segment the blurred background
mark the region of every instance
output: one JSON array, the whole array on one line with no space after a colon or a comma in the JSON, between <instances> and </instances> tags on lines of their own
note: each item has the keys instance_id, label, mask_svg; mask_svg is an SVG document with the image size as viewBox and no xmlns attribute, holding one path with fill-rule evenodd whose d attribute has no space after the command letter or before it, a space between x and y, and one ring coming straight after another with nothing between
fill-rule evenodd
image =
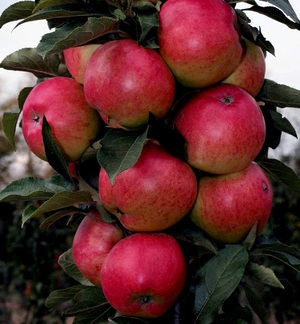
<instances>
[{"instance_id":1,"label":"blurred background","mask_svg":"<svg viewBox=\"0 0 300 324\"><path fill-rule=\"evenodd\" d=\"M73 233L71 228L66 228L64 222L58 222L46 232L41 232L38 227L40 222L31 219L21 230L21 214L24 207L23 203L12 204L0 202L0 323L16 324L23 323L62 323L66 322L60 310L51 314L44 308L45 299L52 290L68 286L71 282L70 278L66 277L57 263L58 256L70 247ZM300 90L300 68L299 61L300 39L300 31L292 30L281 24L259 14L247 12L253 26L261 28L264 37L271 42L275 48L275 56L267 54L267 78ZM11 148L4 135L0 123L0 190L13 181L28 176L47 177L51 175L52 171L48 164L38 159L28 151L18 126L16 137L16 152ZM300 198L279 182L273 181L274 193L274 208L265 234L274 236L283 243L300 247ZM295 273L275 265L276 272L286 284L286 290L277 294L275 298L272 291L266 290L266 301L273 310L274 315L270 323L300 323L300 293L298 288L300 280ZM0 61L13 52L24 47L36 47L42 35L49 32L46 22L30 22L14 29L16 23L10 23L3 26L0 30ZM17 95L22 88L35 85L36 80L32 75L24 72L8 71L0 69L0 117L6 111L10 111L17 106ZM270 151L270 156L281 160L292 167L296 173L300 176L300 145L298 140L289 135L283 134L280 146L274 151ZM300 109L286 108L280 111L293 125L300 135ZM0 0L0 14L10 5L16 2L11 0ZM300 0L289 0L299 17L300 17ZM268 5L264 2L260 5Z\"/></svg>"}]
</instances>

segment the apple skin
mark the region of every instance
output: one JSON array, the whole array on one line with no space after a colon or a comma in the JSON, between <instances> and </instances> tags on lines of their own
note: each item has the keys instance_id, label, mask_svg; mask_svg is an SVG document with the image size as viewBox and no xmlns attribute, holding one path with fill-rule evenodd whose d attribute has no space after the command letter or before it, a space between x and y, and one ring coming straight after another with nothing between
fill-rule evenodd
<instances>
[{"instance_id":1,"label":"apple skin","mask_svg":"<svg viewBox=\"0 0 300 324\"><path fill-rule=\"evenodd\" d=\"M123 231L113 223L108 223L102 220L99 211L90 211L83 219L79 225L74 236L72 246L72 253L74 262L83 276L96 286L101 287L101 271L103 262L114 245L124 237Z\"/></svg>"},{"instance_id":2,"label":"apple skin","mask_svg":"<svg viewBox=\"0 0 300 324\"><path fill-rule=\"evenodd\" d=\"M124 315L141 317L146 318L154 318L162 316L177 300L184 286L186 277L186 264L184 256L180 246L176 240L170 235L163 233L136 233L125 238L116 244L109 253L104 261L101 273L102 290L109 303L119 312Z\"/></svg>"},{"instance_id":3,"label":"apple skin","mask_svg":"<svg viewBox=\"0 0 300 324\"><path fill-rule=\"evenodd\" d=\"M232 7L222 0L199 1L191 0L168 0L163 4L159 13L159 20L160 26L158 30L158 35L159 53L167 64L177 80L185 86L193 88L201 88L210 86L219 82L225 78L233 72L241 60L243 50L240 40L240 34L237 28L237 19L236 14Z\"/></svg>"},{"instance_id":4,"label":"apple skin","mask_svg":"<svg viewBox=\"0 0 300 324\"><path fill-rule=\"evenodd\" d=\"M84 82L84 89L87 100L91 106L99 110L100 114L105 122L112 127L116 127L128 129L138 129L149 121L149 111L158 118L163 118L169 110L172 104L175 93L175 82L172 74L160 56L155 50L142 47L134 40L125 39L109 41L97 49L92 55L86 67Z\"/></svg>"},{"instance_id":5,"label":"apple skin","mask_svg":"<svg viewBox=\"0 0 300 324\"><path fill-rule=\"evenodd\" d=\"M43 117L45 116L51 128L53 136L64 155L69 162L79 160L84 152L98 137L100 133L100 117L97 111L89 106L84 96L82 85L81 85L71 78L65 77L53 77L42 82L34 87L26 99L22 111L22 131L26 142L31 151L37 156L43 160L47 160L42 135L42 131Z\"/></svg>"},{"instance_id":6,"label":"apple skin","mask_svg":"<svg viewBox=\"0 0 300 324\"><path fill-rule=\"evenodd\" d=\"M106 209L117 217L125 228L133 232L139 232L160 231L166 229L180 221L190 210L194 203L197 193L197 179L192 169L182 160L172 155L156 142L149 140L146 143L138 160L134 166L118 174L115 178L114 185L110 181L107 172L102 168L100 169L99 182L99 196L102 203Z\"/></svg>"},{"instance_id":7,"label":"apple skin","mask_svg":"<svg viewBox=\"0 0 300 324\"><path fill-rule=\"evenodd\" d=\"M244 39L245 46L244 50L244 54L240 63L233 73L221 82L233 84L242 88L252 95L254 97L256 97L260 91L263 85L265 78L266 66L265 57L263 52L261 48L252 42L246 39Z\"/></svg>"},{"instance_id":8,"label":"apple skin","mask_svg":"<svg viewBox=\"0 0 300 324\"><path fill-rule=\"evenodd\" d=\"M68 70L71 75L78 83L83 84L84 80L84 76L86 65L93 52L101 45L99 44L87 44L89 45L84 45L76 47L72 47L64 50L63 52L66 66Z\"/></svg>"},{"instance_id":9,"label":"apple skin","mask_svg":"<svg viewBox=\"0 0 300 324\"><path fill-rule=\"evenodd\" d=\"M190 215L193 222L216 240L225 243L237 243L244 239L256 223L257 225L257 234L261 233L265 226L271 213L273 196L271 184L263 171L256 163L252 162L248 167L241 171L224 175L209 175L201 177L199 181L198 195L194 206Z\"/></svg>"},{"instance_id":10,"label":"apple skin","mask_svg":"<svg viewBox=\"0 0 300 324\"><path fill-rule=\"evenodd\" d=\"M239 171L249 165L259 153L264 143L266 132L266 127L263 115L257 103L253 97L241 88L233 85L220 83L202 91L193 97L179 109L178 113L175 115L174 122L176 128L182 136L186 139L187 161L190 165L197 169L215 174L224 174Z\"/></svg>"}]
</instances>

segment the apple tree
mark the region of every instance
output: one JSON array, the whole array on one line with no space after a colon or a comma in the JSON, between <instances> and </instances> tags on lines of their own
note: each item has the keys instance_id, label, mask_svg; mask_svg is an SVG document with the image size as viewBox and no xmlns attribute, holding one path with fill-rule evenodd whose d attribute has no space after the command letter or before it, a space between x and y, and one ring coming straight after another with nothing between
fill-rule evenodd
<instances>
[{"instance_id":1,"label":"apple tree","mask_svg":"<svg viewBox=\"0 0 300 324\"><path fill-rule=\"evenodd\" d=\"M296 278L300 270L300 250L262 232L272 216L272 184L276 179L300 196L300 179L294 170L279 160L269 157L269 149L279 148L282 132L298 137L294 127L277 108L300 108L300 91L265 78L265 56L275 54L275 49L259 29L253 27L247 15L248 11L256 12L296 30L300 30L300 21L288 0L243 1L203 0L37 0L17 2L7 8L0 17L0 27L15 20L17 29L32 21L46 20L49 28L35 48L22 48L6 57L0 64L1 69L31 72L37 79L36 87L21 90L18 97L18 111L4 112L2 119L3 129L10 144L15 148L15 132L19 125L30 150L54 169L54 175L48 178L28 177L14 181L0 192L0 202L25 202L20 229L33 219L40 221L40 230L48 230L55 222L65 220L65 225L76 229L73 245L59 257L59 265L77 284L61 290L50 291L46 304L49 310L65 305L64 315L74 317L74 323L232 323L236 322L251 323L256 316L264 323L271 316L264 301L263 287L268 286L276 295L286 284L265 261L274 260L281 266L292 270Z\"/></svg>"}]
</instances>

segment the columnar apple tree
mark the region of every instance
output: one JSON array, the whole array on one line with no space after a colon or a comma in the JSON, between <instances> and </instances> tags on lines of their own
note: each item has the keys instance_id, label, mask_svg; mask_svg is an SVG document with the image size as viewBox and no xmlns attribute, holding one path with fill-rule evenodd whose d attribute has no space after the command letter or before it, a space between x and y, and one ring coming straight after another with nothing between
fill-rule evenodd
<instances>
[{"instance_id":1,"label":"columnar apple tree","mask_svg":"<svg viewBox=\"0 0 300 324\"><path fill-rule=\"evenodd\" d=\"M18 98L19 110L4 113L2 120L7 139L15 148L14 135L17 127L21 127L29 150L53 167L54 175L49 178L23 178L10 183L0 194L0 202L26 201L21 227L34 218L40 218L40 230L45 230L61 219L66 220L66 226L74 226L76 231L71 248L60 256L59 264L78 284L65 289L50 292L46 304L50 310L69 300L65 315L75 317L74 323L172 323L251 322L255 313L263 322L269 316L256 282L273 287L274 292L285 287L273 270L260 262L264 259L271 258L294 270L295 274L300 271L300 252L297 248L265 236L263 231L272 215L273 194L272 179L276 178L300 195L300 180L294 171L279 160L269 158L269 149L279 147L282 131L296 137L295 128L276 108L300 107L300 91L266 78L266 55L275 55L275 49L260 30L252 26L246 12L254 11L289 27L300 30L300 22L288 0L242 1L226 0L168 0L164 1L122 0L39 0L17 2L6 9L0 18L0 27L15 20L17 29L34 20L47 20L49 30L34 48L22 48L6 57L0 65L3 69L27 71L38 77L36 87L22 89Z\"/></svg>"}]
</instances>

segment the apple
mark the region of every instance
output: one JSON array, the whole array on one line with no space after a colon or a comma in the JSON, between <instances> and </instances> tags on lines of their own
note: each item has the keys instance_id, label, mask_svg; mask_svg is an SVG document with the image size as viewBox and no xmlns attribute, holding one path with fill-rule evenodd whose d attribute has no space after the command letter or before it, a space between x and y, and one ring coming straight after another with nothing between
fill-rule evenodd
<instances>
[{"instance_id":1,"label":"apple","mask_svg":"<svg viewBox=\"0 0 300 324\"><path fill-rule=\"evenodd\" d=\"M210 86L219 82L232 73L238 65L241 59L243 50L240 39L240 34L237 28L237 17L235 12L231 6L223 0L198 1L192 0L168 0L163 4L159 13L159 23L158 36L159 52L162 57L169 67L177 80L185 86L193 88L201 88Z\"/></svg>"},{"instance_id":2,"label":"apple","mask_svg":"<svg viewBox=\"0 0 300 324\"><path fill-rule=\"evenodd\" d=\"M186 277L186 264L184 256L180 246L176 240L170 235L163 233L137 233L129 236L118 242L112 249L104 261L101 273L102 288L104 295L110 304L120 313L124 315L148 318L154 318L162 316L175 303L183 289Z\"/></svg>"},{"instance_id":3,"label":"apple","mask_svg":"<svg viewBox=\"0 0 300 324\"><path fill-rule=\"evenodd\" d=\"M101 45L99 44L87 44L89 45L84 45L76 47L71 47L63 51L66 66L68 70L71 75L78 83L83 84L84 80L84 76L86 65L93 52Z\"/></svg>"},{"instance_id":4,"label":"apple","mask_svg":"<svg viewBox=\"0 0 300 324\"><path fill-rule=\"evenodd\" d=\"M100 132L100 117L97 111L89 106L84 96L83 87L72 78L58 76L43 81L35 86L29 94L25 101L22 112L22 131L26 142L31 151L37 156L43 160L47 160L44 145L42 133L43 118L45 117L49 124L54 138L68 161L77 161L91 144L97 139Z\"/></svg>"},{"instance_id":5,"label":"apple","mask_svg":"<svg viewBox=\"0 0 300 324\"><path fill-rule=\"evenodd\" d=\"M265 56L261 48L252 42L244 38L245 49L244 47L244 53L241 61L238 66L231 75L230 75L222 82L233 84L238 86L244 89L254 97L256 97L263 85L265 77L266 67Z\"/></svg>"},{"instance_id":6,"label":"apple","mask_svg":"<svg viewBox=\"0 0 300 324\"><path fill-rule=\"evenodd\" d=\"M225 243L237 243L244 239L253 227L257 224L257 234L261 233L267 222L271 213L273 196L271 184L262 169L253 161L249 166L241 171L224 175L207 175L200 178L197 198L190 215L193 222L216 240Z\"/></svg>"},{"instance_id":7,"label":"apple","mask_svg":"<svg viewBox=\"0 0 300 324\"><path fill-rule=\"evenodd\" d=\"M106 171L102 168L100 169L99 180L99 197L104 207L118 218L124 227L129 230L135 232L139 232L160 231L166 229L180 221L189 211L192 207L196 198L197 190L197 180L195 175L191 168L182 160L172 155L156 142L149 140L144 146L141 154L138 160L134 166L120 173L116 176L113 185L111 182Z\"/></svg>"},{"instance_id":8,"label":"apple","mask_svg":"<svg viewBox=\"0 0 300 324\"><path fill-rule=\"evenodd\" d=\"M109 41L97 49L92 55L86 67L84 82L84 89L87 100L91 106L99 110L100 114L105 122L112 127L118 127L128 129L138 129L147 123L149 119L149 112L158 118L163 118L169 110L172 104L175 93L175 82L172 74L160 56L155 50L142 47L136 41L128 39Z\"/></svg>"},{"instance_id":9,"label":"apple","mask_svg":"<svg viewBox=\"0 0 300 324\"><path fill-rule=\"evenodd\" d=\"M242 170L252 162L258 154L263 146L266 134L266 129L264 117L257 103L253 97L243 89L233 85L220 83L196 94L181 107L174 118L174 124L179 133L186 139L186 146L187 162L195 168L204 171L215 174L224 174Z\"/></svg>"},{"instance_id":10,"label":"apple","mask_svg":"<svg viewBox=\"0 0 300 324\"><path fill-rule=\"evenodd\" d=\"M101 215L98 211L90 211L83 219L79 225L74 236L72 246L72 253L74 262L77 267L84 277L96 286L101 287L101 270L103 262L114 245L124 237L123 232L115 223L108 223L102 220Z\"/></svg>"}]
</instances>

